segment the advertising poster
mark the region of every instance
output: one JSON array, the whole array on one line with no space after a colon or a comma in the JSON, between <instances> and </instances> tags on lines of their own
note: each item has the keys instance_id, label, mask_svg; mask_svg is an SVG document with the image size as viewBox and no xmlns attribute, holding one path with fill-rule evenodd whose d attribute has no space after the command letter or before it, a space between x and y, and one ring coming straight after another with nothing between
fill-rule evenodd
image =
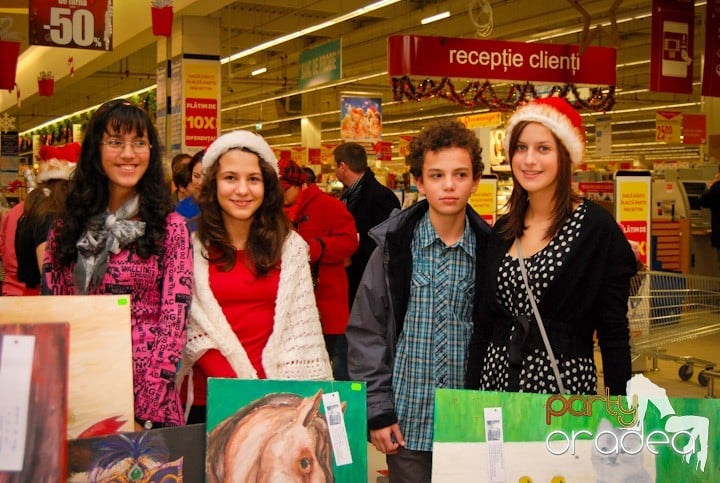
<instances>
[{"instance_id":1,"label":"advertising poster","mask_svg":"<svg viewBox=\"0 0 720 483\"><path fill-rule=\"evenodd\" d=\"M656 116L656 141L671 144L680 144L681 140L682 122L682 113L678 111L657 111Z\"/></svg>"},{"instance_id":2,"label":"advertising poster","mask_svg":"<svg viewBox=\"0 0 720 483\"><path fill-rule=\"evenodd\" d=\"M218 137L219 129L219 107L220 63L215 60L199 60L183 59L182 64L184 111L183 115L184 121L184 146L195 148L204 148L208 146Z\"/></svg>"},{"instance_id":3,"label":"advertising poster","mask_svg":"<svg viewBox=\"0 0 720 483\"><path fill-rule=\"evenodd\" d=\"M650 259L651 232L650 228L651 218L651 177L649 172L645 175L624 174L621 170L615 177L615 218L629 241L637 243L637 248L640 254L640 262L646 266L650 266Z\"/></svg>"},{"instance_id":4,"label":"advertising poster","mask_svg":"<svg viewBox=\"0 0 720 483\"><path fill-rule=\"evenodd\" d=\"M476 191L470 196L469 203L476 212L491 226L495 224L497 213L497 175L483 175L479 183Z\"/></svg>"},{"instance_id":5,"label":"advertising poster","mask_svg":"<svg viewBox=\"0 0 720 483\"><path fill-rule=\"evenodd\" d=\"M263 481L333 481L347 483L367 483L367 457L366 390L365 383L341 381L296 381L248 380L209 378L208 383L207 448L206 470L208 482L237 481L250 481L249 475L254 474L261 468L267 468Z\"/></svg>"},{"instance_id":6,"label":"advertising poster","mask_svg":"<svg viewBox=\"0 0 720 483\"><path fill-rule=\"evenodd\" d=\"M351 96L341 95L341 137L343 141L366 142L372 145L381 140L382 132L382 111L381 113L382 102L381 98Z\"/></svg>"},{"instance_id":7,"label":"advertising poster","mask_svg":"<svg viewBox=\"0 0 720 483\"><path fill-rule=\"evenodd\" d=\"M57 0L29 0L29 45L35 45L109 51L113 51L113 12L111 0L79 1Z\"/></svg>"},{"instance_id":8,"label":"advertising poster","mask_svg":"<svg viewBox=\"0 0 720 483\"><path fill-rule=\"evenodd\" d=\"M185 426L154 429L149 431L115 434L101 437L71 440L67 442L67 483L102 482L156 482L160 483L203 482L205 473L205 424L194 424Z\"/></svg>"},{"instance_id":9,"label":"advertising poster","mask_svg":"<svg viewBox=\"0 0 720 483\"><path fill-rule=\"evenodd\" d=\"M596 119L595 128L595 138L596 156L607 156L611 155L612 147L612 131L611 116L601 116Z\"/></svg>"},{"instance_id":10,"label":"advertising poster","mask_svg":"<svg viewBox=\"0 0 720 483\"><path fill-rule=\"evenodd\" d=\"M693 70L694 8L694 2L687 0L652 0L652 10L650 84L650 91L688 94L692 93Z\"/></svg>"},{"instance_id":11,"label":"advertising poster","mask_svg":"<svg viewBox=\"0 0 720 483\"><path fill-rule=\"evenodd\" d=\"M682 140L683 144L688 144L701 145L706 143L707 135L707 129L706 114L682 114Z\"/></svg>"},{"instance_id":12,"label":"advertising poster","mask_svg":"<svg viewBox=\"0 0 720 483\"><path fill-rule=\"evenodd\" d=\"M639 373L628 382L628 397L531 394L440 389L436 391L435 421L433 453L433 483L514 482L573 483L606 482L660 483L665 482L715 482L720 469L718 429L719 399L669 398L664 390Z\"/></svg>"}]
</instances>

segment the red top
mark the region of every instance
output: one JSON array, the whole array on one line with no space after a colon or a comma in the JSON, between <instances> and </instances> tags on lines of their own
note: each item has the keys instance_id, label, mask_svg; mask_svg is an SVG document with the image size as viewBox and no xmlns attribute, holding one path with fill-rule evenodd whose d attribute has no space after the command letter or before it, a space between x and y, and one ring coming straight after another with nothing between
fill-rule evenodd
<instances>
[{"instance_id":1,"label":"red top","mask_svg":"<svg viewBox=\"0 0 720 483\"><path fill-rule=\"evenodd\" d=\"M33 289L27 288L25 284L17 280L17 271L18 265L17 256L15 250L15 237L18 221L23 214L24 202L20 202L10 209L6 215L2 217L2 222L0 230L0 258L5 271L5 278L2 284L2 296L19 296L40 295L40 286Z\"/></svg>"},{"instance_id":2,"label":"red top","mask_svg":"<svg viewBox=\"0 0 720 483\"><path fill-rule=\"evenodd\" d=\"M262 363L262 353L273 330L274 323L275 303L278 289L280 269L273 269L265 276L258 277L248 268L244 251L238 250L236 254L236 262L233 268L226 272L220 271L218 265L209 264L209 285L229 324L243 347L259 378L264 380L266 376ZM198 361L193 370L194 398L194 405L202 406L207 404L207 377L221 377L236 378L236 374L224 356L217 349L210 349Z\"/></svg>"}]
</instances>

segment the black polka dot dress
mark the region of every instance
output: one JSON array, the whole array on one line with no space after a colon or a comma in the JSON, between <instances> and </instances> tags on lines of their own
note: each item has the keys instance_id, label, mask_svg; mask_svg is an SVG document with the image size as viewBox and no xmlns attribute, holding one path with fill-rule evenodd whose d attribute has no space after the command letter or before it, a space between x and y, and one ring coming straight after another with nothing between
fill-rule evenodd
<instances>
[{"instance_id":1,"label":"black polka dot dress","mask_svg":"<svg viewBox=\"0 0 720 483\"><path fill-rule=\"evenodd\" d=\"M558 387L545 349L533 349L528 353L523 354L522 366L519 371L510 369L507 345L498 345L491 342L483 365L481 388L485 390L500 391L513 391L539 393L558 393ZM586 204L581 204L546 247L531 257L524 259L532 292L538 304L547 288L554 278L554 271L565 263L582 226L582 222L586 212ZM506 253L501 263L498 273L497 295L499 302L515 316L524 315L530 320L535 320L525 287L517 258ZM566 357L562 354L555 353L565 390L573 394L596 394L597 376L593 359L588 357Z\"/></svg>"}]
</instances>

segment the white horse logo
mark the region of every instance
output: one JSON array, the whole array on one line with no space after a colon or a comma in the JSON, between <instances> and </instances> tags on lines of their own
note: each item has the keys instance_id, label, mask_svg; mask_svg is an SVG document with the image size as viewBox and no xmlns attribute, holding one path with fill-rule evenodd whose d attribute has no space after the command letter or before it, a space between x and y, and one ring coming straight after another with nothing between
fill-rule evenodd
<instances>
[{"instance_id":1,"label":"white horse logo","mask_svg":"<svg viewBox=\"0 0 720 483\"><path fill-rule=\"evenodd\" d=\"M629 380L626 387L628 402L631 408L634 401L633 395L637 397L637 420L636 427L627 429L642 429L645 414L649 403L656 407L665 423L664 430L669 433L676 433L683 430L689 433L693 436L683 450L685 463L690 464L693 453L697 456L696 468L704 472L708 454L709 419L705 417L692 415L678 416L671 404L665 390L652 382L642 374L637 374ZM699 444L699 451L694 452L696 440Z\"/></svg>"}]
</instances>

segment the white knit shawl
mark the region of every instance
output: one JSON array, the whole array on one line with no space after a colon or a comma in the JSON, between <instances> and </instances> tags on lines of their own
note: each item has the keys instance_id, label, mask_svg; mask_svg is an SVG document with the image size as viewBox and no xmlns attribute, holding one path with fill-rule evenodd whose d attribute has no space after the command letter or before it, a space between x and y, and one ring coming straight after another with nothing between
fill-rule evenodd
<instances>
[{"instance_id":1,"label":"white knit shawl","mask_svg":"<svg viewBox=\"0 0 720 483\"><path fill-rule=\"evenodd\" d=\"M281 259L280 277L276 302L273 330L262 353L262 364L268 379L310 380L333 380L332 371L324 342L312 284L308 259L308 246L297 233L291 232L284 244ZM182 367L178 374L179 383L189 373L194 363L209 349L217 349L223 354L240 379L258 379L257 374L241 344L233 332L209 286L209 265L200 242L195 235L193 239L194 259L194 291L189 318L187 342L184 351Z\"/></svg>"}]
</instances>

